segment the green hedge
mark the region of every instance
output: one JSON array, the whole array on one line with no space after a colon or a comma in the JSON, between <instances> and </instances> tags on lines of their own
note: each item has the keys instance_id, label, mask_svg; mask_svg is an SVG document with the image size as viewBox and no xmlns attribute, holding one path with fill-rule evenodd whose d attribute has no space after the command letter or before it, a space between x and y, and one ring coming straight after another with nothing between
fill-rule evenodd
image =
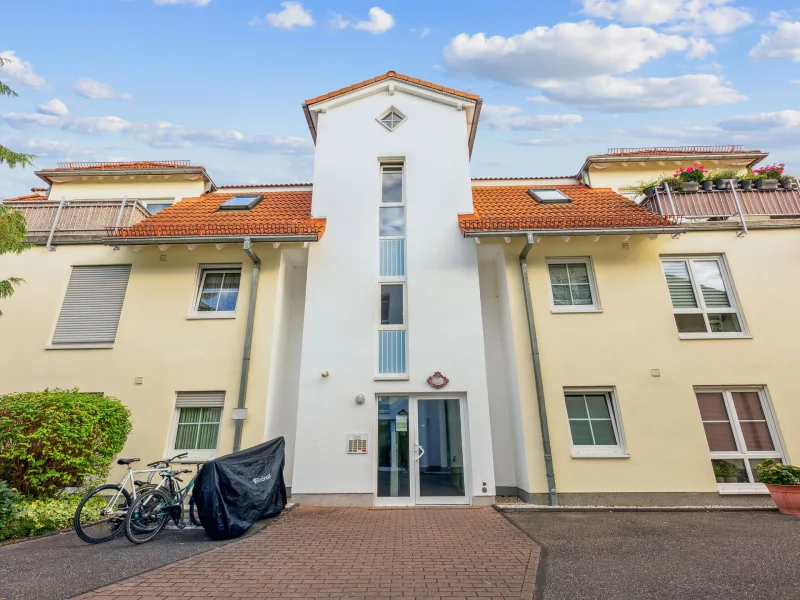
<instances>
[{"instance_id":1,"label":"green hedge","mask_svg":"<svg viewBox=\"0 0 800 600\"><path fill-rule=\"evenodd\" d=\"M0 396L0 480L5 480L22 495L33 498L52 498L63 488L68 486L87 487L105 478L113 457L121 451L131 429L130 411L116 398L70 390L53 389L39 392L16 393Z\"/></svg>"},{"instance_id":2,"label":"green hedge","mask_svg":"<svg viewBox=\"0 0 800 600\"><path fill-rule=\"evenodd\" d=\"M9 516L4 523L0 523L0 541L15 538L20 538L44 534L72 527L75 510L81 499L82 495L66 495L61 497L36 500L25 498L18 498L13 505ZM103 505L102 499L97 498L98 505ZM85 511L88 518L90 511Z\"/></svg>"}]
</instances>

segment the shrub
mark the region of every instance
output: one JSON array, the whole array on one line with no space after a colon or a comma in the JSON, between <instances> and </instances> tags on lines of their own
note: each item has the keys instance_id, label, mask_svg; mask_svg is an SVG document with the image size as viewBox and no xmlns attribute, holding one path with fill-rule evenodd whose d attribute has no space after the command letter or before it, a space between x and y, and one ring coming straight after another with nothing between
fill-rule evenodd
<instances>
[{"instance_id":1,"label":"shrub","mask_svg":"<svg viewBox=\"0 0 800 600\"><path fill-rule=\"evenodd\" d=\"M706 179L706 175L708 172L702 164L696 163L687 168L681 167L678 171L673 174L673 177L683 181L701 182Z\"/></svg>"},{"instance_id":2,"label":"shrub","mask_svg":"<svg viewBox=\"0 0 800 600\"><path fill-rule=\"evenodd\" d=\"M34 500L26 498L19 500L16 504L12 518L4 524L0 524L0 541L11 538L18 538L44 534L63 529L71 528L75 511L82 497L78 495L67 495L54 498ZM101 498L97 501L102 503Z\"/></svg>"},{"instance_id":3,"label":"shrub","mask_svg":"<svg viewBox=\"0 0 800 600\"><path fill-rule=\"evenodd\" d=\"M0 479L6 480L22 494L33 498L52 497L65 486L80 486L89 485L105 477L113 457L120 452L131 429L130 411L116 398L84 393L77 390L55 389L0 396Z\"/></svg>"},{"instance_id":4,"label":"shrub","mask_svg":"<svg viewBox=\"0 0 800 600\"><path fill-rule=\"evenodd\" d=\"M715 477L728 478L737 476L738 470L735 464L725 461L719 460L715 460L717 461L712 461Z\"/></svg>"},{"instance_id":5,"label":"shrub","mask_svg":"<svg viewBox=\"0 0 800 600\"><path fill-rule=\"evenodd\" d=\"M16 512L16 505L20 499L20 495L15 489L10 487L5 481L0 481L0 530L2 530L6 524L12 520Z\"/></svg>"},{"instance_id":6,"label":"shrub","mask_svg":"<svg viewBox=\"0 0 800 600\"><path fill-rule=\"evenodd\" d=\"M766 459L757 466L758 477L761 483L779 485L800 485L800 467L782 464L770 459Z\"/></svg>"}]
</instances>

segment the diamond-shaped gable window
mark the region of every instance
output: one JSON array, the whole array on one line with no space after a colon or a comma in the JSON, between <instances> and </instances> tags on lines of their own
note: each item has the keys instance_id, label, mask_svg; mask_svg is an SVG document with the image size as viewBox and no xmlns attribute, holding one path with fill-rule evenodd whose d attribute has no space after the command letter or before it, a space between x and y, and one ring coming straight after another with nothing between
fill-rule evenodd
<instances>
[{"instance_id":1,"label":"diamond-shaped gable window","mask_svg":"<svg viewBox=\"0 0 800 600\"><path fill-rule=\"evenodd\" d=\"M395 108L391 108L378 119L380 123L390 131L394 130L407 119L406 117Z\"/></svg>"}]
</instances>

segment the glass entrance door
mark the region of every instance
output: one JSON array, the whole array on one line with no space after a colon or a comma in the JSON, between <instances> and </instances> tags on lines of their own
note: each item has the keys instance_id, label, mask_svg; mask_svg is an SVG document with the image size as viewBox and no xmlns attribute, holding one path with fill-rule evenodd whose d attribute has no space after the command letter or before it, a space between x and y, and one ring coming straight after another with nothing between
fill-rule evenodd
<instances>
[{"instance_id":1,"label":"glass entrance door","mask_svg":"<svg viewBox=\"0 0 800 600\"><path fill-rule=\"evenodd\" d=\"M470 500L466 490L466 482L464 441L462 433L463 421L461 399L418 398L415 403L416 407L414 461L416 504L468 504Z\"/></svg>"},{"instance_id":2,"label":"glass entrance door","mask_svg":"<svg viewBox=\"0 0 800 600\"><path fill-rule=\"evenodd\" d=\"M377 461L377 500L379 504L413 504L410 464L410 403L408 397L389 396L378 399Z\"/></svg>"}]
</instances>

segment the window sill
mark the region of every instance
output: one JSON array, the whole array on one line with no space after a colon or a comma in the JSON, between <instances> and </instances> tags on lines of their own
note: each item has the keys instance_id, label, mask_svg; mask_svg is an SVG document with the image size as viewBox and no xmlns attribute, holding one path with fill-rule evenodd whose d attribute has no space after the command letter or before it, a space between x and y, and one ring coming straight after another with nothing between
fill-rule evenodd
<instances>
[{"instance_id":1,"label":"window sill","mask_svg":"<svg viewBox=\"0 0 800 600\"><path fill-rule=\"evenodd\" d=\"M571 454L572 458L630 458L630 454L623 450L619 449L581 449L573 448Z\"/></svg>"},{"instance_id":2,"label":"window sill","mask_svg":"<svg viewBox=\"0 0 800 600\"><path fill-rule=\"evenodd\" d=\"M210 313L206 314L200 313L194 313L186 317L187 320L206 320L229 319L236 319L236 313L222 312L219 313Z\"/></svg>"},{"instance_id":3,"label":"window sill","mask_svg":"<svg viewBox=\"0 0 800 600\"><path fill-rule=\"evenodd\" d=\"M94 343L92 344L51 344L45 347L45 350L83 350L106 349L113 349L114 345L113 343Z\"/></svg>"},{"instance_id":4,"label":"window sill","mask_svg":"<svg viewBox=\"0 0 800 600\"><path fill-rule=\"evenodd\" d=\"M754 336L745 333L737 334L679 334L678 337L682 340L696 340L719 339L752 339Z\"/></svg>"},{"instance_id":5,"label":"window sill","mask_svg":"<svg viewBox=\"0 0 800 600\"><path fill-rule=\"evenodd\" d=\"M551 307L551 313L556 314L564 313L568 314L579 313L602 313L604 309L595 307L575 307L572 306L568 307Z\"/></svg>"},{"instance_id":6,"label":"window sill","mask_svg":"<svg viewBox=\"0 0 800 600\"><path fill-rule=\"evenodd\" d=\"M768 495L769 492L765 485L761 484L717 484L719 495Z\"/></svg>"},{"instance_id":7,"label":"window sill","mask_svg":"<svg viewBox=\"0 0 800 600\"><path fill-rule=\"evenodd\" d=\"M374 379L376 381L407 381L411 378L407 375L382 375L380 376L375 376Z\"/></svg>"}]
</instances>

